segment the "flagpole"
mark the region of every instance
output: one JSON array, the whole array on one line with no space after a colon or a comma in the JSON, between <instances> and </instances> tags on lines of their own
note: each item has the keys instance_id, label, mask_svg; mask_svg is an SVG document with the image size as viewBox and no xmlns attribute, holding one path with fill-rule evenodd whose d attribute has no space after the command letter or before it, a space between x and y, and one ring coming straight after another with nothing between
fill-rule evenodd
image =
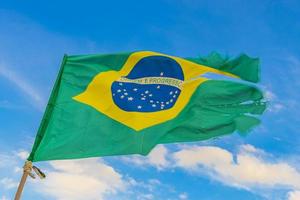
<instances>
[{"instance_id":1,"label":"flagpole","mask_svg":"<svg viewBox=\"0 0 300 200\"><path fill-rule=\"evenodd\" d=\"M30 161L26 161L24 166L23 167L23 174L20 182L16 193L15 196L14 200L20 200L23 189L26 182L26 180L28 176L31 172L32 168L32 162Z\"/></svg>"}]
</instances>

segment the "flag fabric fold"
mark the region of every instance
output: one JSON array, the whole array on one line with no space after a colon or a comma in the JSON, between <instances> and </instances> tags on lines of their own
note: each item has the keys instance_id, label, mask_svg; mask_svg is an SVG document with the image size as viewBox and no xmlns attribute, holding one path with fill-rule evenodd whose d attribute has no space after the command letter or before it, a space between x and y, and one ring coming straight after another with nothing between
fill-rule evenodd
<instances>
[{"instance_id":1,"label":"flag fabric fold","mask_svg":"<svg viewBox=\"0 0 300 200\"><path fill-rule=\"evenodd\" d=\"M245 54L241 54L241 55L234 58L225 57L220 54L216 52L213 52L206 57L188 58L187 59L193 62L220 70L231 73L238 76L242 79L247 80L245 81L255 82L255 83L259 82L260 77L260 72L259 59L257 58L252 58L248 56Z\"/></svg>"}]
</instances>

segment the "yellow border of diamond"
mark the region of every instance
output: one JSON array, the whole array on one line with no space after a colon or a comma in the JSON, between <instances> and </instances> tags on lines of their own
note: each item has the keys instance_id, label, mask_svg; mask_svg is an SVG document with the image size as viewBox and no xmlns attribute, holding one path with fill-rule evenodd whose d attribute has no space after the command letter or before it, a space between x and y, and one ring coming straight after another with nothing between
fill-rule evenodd
<instances>
[{"instance_id":1,"label":"yellow border of diamond","mask_svg":"<svg viewBox=\"0 0 300 200\"><path fill-rule=\"evenodd\" d=\"M91 106L98 111L119 122L137 131L168 121L176 117L187 104L197 87L202 83L208 79L203 77L197 77L209 72L226 75L232 77L236 77L235 75L191 62L184 59L159 53L147 51L139 51L141 52L136 52L130 55L123 67L120 71L112 71L102 72L95 76L84 92L72 98L80 102ZM143 57L154 56L165 56L176 60L180 65L184 74L184 78L185 78L182 90L176 102L171 109L154 112L128 112L121 109L116 105L114 103L112 98L111 87L112 83L120 78L128 75L133 68Z\"/></svg>"}]
</instances>

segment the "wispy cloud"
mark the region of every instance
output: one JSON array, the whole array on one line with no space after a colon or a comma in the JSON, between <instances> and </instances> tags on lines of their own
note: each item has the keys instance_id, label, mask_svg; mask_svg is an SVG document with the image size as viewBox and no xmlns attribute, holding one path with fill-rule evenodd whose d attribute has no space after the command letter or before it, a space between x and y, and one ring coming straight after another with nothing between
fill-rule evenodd
<instances>
[{"instance_id":1,"label":"wispy cloud","mask_svg":"<svg viewBox=\"0 0 300 200\"><path fill-rule=\"evenodd\" d=\"M131 179L130 182L131 187L127 190L126 194L116 199L126 199L125 196L128 196L128 199L144 200L148 200L165 199L181 199L185 197L189 197L187 193L176 189L172 184L168 184L164 183L157 179L140 180Z\"/></svg>"},{"instance_id":2,"label":"wispy cloud","mask_svg":"<svg viewBox=\"0 0 300 200\"><path fill-rule=\"evenodd\" d=\"M5 109L21 109L25 108L25 106L19 105L18 105L7 100L0 100L0 108Z\"/></svg>"},{"instance_id":3,"label":"wispy cloud","mask_svg":"<svg viewBox=\"0 0 300 200\"><path fill-rule=\"evenodd\" d=\"M17 157L13 154L12 153L8 154L9 153L4 153L0 152L0 169L3 168L9 168L16 165L18 161Z\"/></svg>"},{"instance_id":4,"label":"wispy cloud","mask_svg":"<svg viewBox=\"0 0 300 200\"><path fill-rule=\"evenodd\" d=\"M299 200L300 198L300 191L292 191L288 193L288 200Z\"/></svg>"},{"instance_id":5,"label":"wispy cloud","mask_svg":"<svg viewBox=\"0 0 300 200\"><path fill-rule=\"evenodd\" d=\"M21 168L23 166L25 158L24 160L25 152L27 151L22 150L21 151L5 152L0 152L0 200L4 200L13 199L13 196L17 186L18 185L20 176L23 171Z\"/></svg>"},{"instance_id":6,"label":"wispy cloud","mask_svg":"<svg viewBox=\"0 0 300 200\"><path fill-rule=\"evenodd\" d=\"M187 193L182 193L179 195L179 199L181 200L185 200L189 198L188 197Z\"/></svg>"},{"instance_id":7,"label":"wispy cloud","mask_svg":"<svg viewBox=\"0 0 300 200\"><path fill-rule=\"evenodd\" d=\"M299 90L300 88L300 78L299 80L300 72L300 58L293 55L294 54L289 54L285 56L285 57L278 61L280 63L286 66L284 67L277 67L276 80L271 80L270 85L269 83L270 86L274 85L277 86L273 90L281 94L279 95L278 93L278 99L276 94L272 100L278 100L280 97L280 101L283 102L288 109L293 110L299 108L299 104L291 104L292 101L296 101L300 99L300 96L298 92L294 92ZM275 85L275 81L278 81L276 85Z\"/></svg>"},{"instance_id":8,"label":"wispy cloud","mask_svg":"<svg viewBox=\"0 0 300 200\"><path fill-rule=\"evenodd\" d=\"M4 195L0 197L0 200L10 200Z\"/></svg>"},{"instance_id":9,"label":"wispy cloud","mask_svg":"<svg viewBox=\"0 0 300 200\"><path fill-rule=\"evenodd\" d=\"M281 102L279 100L276 94L270 90L266 88L265 93L265 97L268 102L269 102L269 107L268 105L267 109L269 112L276 113L284 109L285 107L285 105Z\"/></svg>"},{"instance_id":10,"label":"wispy cloud","mask_svg":"<svg viewBox=\"0 0 300 200\"><path fill-rule=\"evenodd\" d=\"M18 185L18 181L17 183L14 179L6 177L1 179L0 180L0 186L1 184L4 189L9 189L16 188Z\"/></svg>"},{"instance_id":11,"label":"wispy cloud","mask_svg":"<svg viewBox=\"0 0 300 200\"><path fill-rule=\"evenodd\" d=\"M0 9L0 26L5 28L1 30L0 39L0 79L3 79L10 83L9 88L20 92L30 104L40 111L43 111L46 104L46 99L50 92L58 70L62 57L65 53L76 54L91 52L89 46L90 41L83 38L78 38L74 39L62 34L50 30L46 27L27 17L11 10ZM15 108L12 103L3 102L0 103L0 107L7 108ZM17 95L13 93L8 93L6 99L10 98L16 98ZM98 49L94 49L96 52ZM1 90L2 85L0 85Z\"/></svg>"},{"instance_id":12,"label":"wispy cloud","mask_svg":"<svg viewBox=\"0 0 300 200\"><path fill-rule=\"evenodd\" d=\"M5 65L6 64L0 63L0 77L1 77L11 82L20 92L24 93L27 98L33 106L40 110L42 110L45 104L45 101L41 95L38 91L33 85L33 84L20 75L15 71Z\"/></svg>"}]
</instances>

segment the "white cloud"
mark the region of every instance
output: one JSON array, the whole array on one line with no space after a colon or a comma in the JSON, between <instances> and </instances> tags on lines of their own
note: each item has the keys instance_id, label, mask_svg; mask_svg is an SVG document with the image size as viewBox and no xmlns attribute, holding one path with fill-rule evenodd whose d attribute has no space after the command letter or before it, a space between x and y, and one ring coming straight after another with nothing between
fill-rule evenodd
<instances>
[{"instance_id":1,"label":"white cloud","mask_svg":"<svg viewBox=\"0 0 300 200\"><path fill-rule=\"evenodd\" d=\"M181 200L185 200L189 198L188 197L187 193L182 193L179 195L179 199Z\"/></svg>"},{"instance_id":2,"label":"white cloud","mask_svg":"<svg viewBox=\"0 0 300 200\"><path fill-rule=\"evenodd\" d=\"M270 90L266 88L264 95L266 99L266 100L270 102L268 107L267 108L268 111L271 112L276 113L284 109L285 107L283 103L279 101L277 95Z\"/></svg>"},{"instance_id":3,"label":"white cloud","mask_svg":"<svg viewBox=\"0 0 300 200\"><path fill-rule=\"evenodd\" d=\"M277 113L275 112L277 112L281 111L284 107L284 105L279 103L277 103L273 104L271 107L270 105L269 111Z\"/></svg>"},{"instance_id":4,"label":"white cloud","mask_svg":"<svg viewBox=\"0 0 300 200\"><path fill-rule=\"evenodd\" d=\"M143 156L127 156L122 158L122 160L128 163L130 163L140 167L152 166L158 169L158 170L162 170L170 166L170 162L167 158L168 151L166 147L163 145L158 145L151 151L149 155L145 157Z\"/></svg>"},{"instance_id":5,"label":"white cloud","mask_svg":"<svg viewBox=\"0 0 300 200\"><path fill-rule=\"evenodd\" d=\"M241 145L239 148L240 153L246 154L250 154L260 156L271 156L271 154L269 154L263 150L261 149L256 148L252 145L248 144L243 144L245 145Z\"/></svg>"},{"instance_id":6,"label":"white cloud","mask_svg":"<svg viewBox=\"0 0 300 200\"><path fill-rule=\"evenodd\" d=\"M137 196L137 200L150 200L154 199L154 198L153 194L139 194L141 195Z\"/></svg>"},{"instance_id":7,"label":"white cloud","mask_svg":"<svg viewBox=\"0 0 300 200\"><path fill-rule=\"evenodd\" d=\"M170 195L170 196L179 197L180 191L177 192L171 185L162 183L159 179L137 180L126 175L123 175L115 170L101 159L94 158L92 159L69 160L61 161L52 161L38 164L42 171L44 171L47 177L43 180L37 179L34 180L29 178L25 190L38 197L42 196L48 199L65 200L78 200L87 199L91 200L112 199L137 199L141 200L158 199L163 199L163 196ZM16 187L22 172L23 159L27 158L28 152L24 150L20 150L9 153L1 153L0 156L4 160L0 160L0 165L5 159L5 164L2 165L7 169L5 174L8 178L0 177L0 191L6 187L5 189ZM164 159L159 158L160 162L158 162L152 158L152 162L159 166L163 163L165 163ZM159 152L165 152L165 150L158 148Z\"/></svg>"},{"instance_id":8,"label":"white cloud","mask_svg":"<svg viewBox=\"0 0 300 200\"><path fill-rule=\"evenodd\" d=\"M292 191L288 193L288 200L299 200L300 198L300 191Z\"/></svg>"},{"instance_id":9,"label":"white cloud","mask_svg":"<svg viewBox=\"0 0 300 200\"><path fill-rule=\"evenodd\" d=\"M267 155L262 151L250 145L243 145L237 154L235 155L228 151L219 147L207 146L192 146L181 150L173 154L177 166L186 170L192 173L208 175L215 180L219 181L227 185L246 189L250 189L258 187L267 188L273 188L282 186L296 189L300 188L300 173L295 168L284 162L271 162L263 158Z\"/></svg>"},{"instance_id":10,"label":"white cloud","mask_svg":"<svg viewBox=\"0 0 300 200\"><path fill-rule=\"evenodd\" d=\"M29 97L31 104L33 105L40 110L42 109L45 104L45 101L34 86L29 82L22 77L13 70L2 63L0 63L0 78L1 76L9 81L13 84L22 92L27 96L25 97Z\"/></svg>"},{"instance_id":11,"label":"white cloud","mask_svg":"<svg viewBox=\"0 0 300 200\"><path fill-rule=\"evenodd\" d=\"M265 95L266 100L271 101L277 98L275 94L271 91L270 90L266 90L264 95Z\"/></svg>"},{"instance_id":12,"label":"white cloud","mask_svg":"<svg viewBox=\"0 0 300 200\"><path fill-rule=\"evenodd\" d=\"M153 179L137 181L133 179L129 181L131 188L127 190L126 194L122 194L122 196L121 197L116 199L128 199L124 197L127 195L129 199L145 200L154 199L178 199L180 195L181 194L185 194L180 191L176 190L172 185L168 184L166 184L157 179Z\"/></svg>"},{"instance_id":13,"label":"white cloud","mask_svg":"<svg viewBox=\"0 0 300 200\"><path fill-rule=\"evenodd\" d=\"M18 185L18 183L11 178L9 178L5 177L5 178L0 179L0 185L2 185L4 189L9 189L16 188Z\"/></svg>"},{"instance_id":14,"label":"white cloud","mask_svg":"<svg viewBox=\"0 0 300 200\"><path fill-rule=\"evenodd\" d=\"M16 152L16 156L22 160L26 160L28 158L29 154L29 152L25 150L18 150L20 151Z\"/></svg>"},{"instance_id":15,"label":"white cloud","mask_svg":"<svg viewBox=\"0 0 300 200\"><path fill-rule=\"evenodd\" d=\"M14 169L14 171L19 171L15 169L17 168L21 168L24 163L24 160L26 160L29 154L29 152L25 150L18 150L20 151L15 151L10 153L0 152L0 168Z\"/></svg>"},{"instance_id":16,"label":"white cloud","mask_svg":"<svg viewBox=\"0 0 300 200\"><path fill-rule=\"evenodd\" d=\"M149 163L159 169L162 169L168 166L169 165L169 161L166 159L168 152L167 148L166 148L162 145L158 145L160 146L155 147L149 155L148 158Z\"/></svg>"},{"instance_id":17,"label":"white cloud","mask_svg":"<svg viewBox=\"0 0 300 200\"><path fill-rule=\"evenodd\" d=\"M155 190L159 187L166 187L168 186L163 184L157 179L151 179L149 180L145 183L143 183L143 187L145 188L150 192L154 193Z\"/></svg>"},{"instance_id":18,"label":"white cloud","mask_svg":"<svg viewBox=\"0 0 300 200\"><path fill-rule=\"evenodd\" d=\"M105 195L109 194L113 194L126 188L126 183L123 178L122 175L115 171L113 168L106 164L100 159L85 159L83 160L74 160L56 161L50 162L52 169L46 172L47 174L47 178L39 182L39 184L33 184L37 192L40 192L41 194L53 197L59 200L96 200L103 199Z\"/></svg>"},{"instance_id":19,"label":"white cloud","mask_svg":"<svg viewBox=\"0 0 300 200\"><path fill-rule=\"evenodd\" d=\"M17 161L15 156L11 154L7 154L3 153L0 152L0 169L3 168L8 168L17 164Z\"/></svg>"},{"instance_id":20,"label":"white cloud","mask_svg":"<svg viewBox=\"0 0 300 200\"><path fill-rule=\"evenodd\" d=\"M4 195L0 197L0 200L10 200Z\"/></svg>"}]
</instances>

